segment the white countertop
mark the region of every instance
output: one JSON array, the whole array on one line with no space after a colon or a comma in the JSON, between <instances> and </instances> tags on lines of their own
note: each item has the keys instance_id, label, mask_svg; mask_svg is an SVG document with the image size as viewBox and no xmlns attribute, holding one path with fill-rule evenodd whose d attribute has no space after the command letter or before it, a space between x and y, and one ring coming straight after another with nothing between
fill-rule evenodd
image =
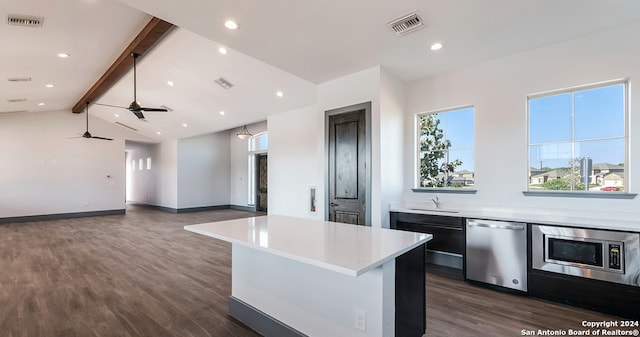
<instances>
[{"instance_id":1,"label":"white countertop","mask_svg":"<svg viewBox=\"0 0 640 337\"><path fill-rule=\"evenodd\" d=\"M450 209L446 208L439 211L428 206L419 206L408 204L390 204L390 211L395 212L436 215L497 220L523 222L532 223L603 229L640 232L640 219L628 218L615 218L608 214L604 214L600 217L592 215L586 216L574 216L557 214L547 211L489 208L470 208Z\"/></svg>"},{"instance_id":2,"label":"white countertop","mask_svg":"<svg viewBox=\"0 0 640 337\"><path fill-rule=\"evenodd\" d=\"M333 222L274 215L264 216L185 226L185 230L263 251L352 276L358 276L387 262L430 240L433 235L411 232L351 225Z\"/></svg>"}]
</instances>

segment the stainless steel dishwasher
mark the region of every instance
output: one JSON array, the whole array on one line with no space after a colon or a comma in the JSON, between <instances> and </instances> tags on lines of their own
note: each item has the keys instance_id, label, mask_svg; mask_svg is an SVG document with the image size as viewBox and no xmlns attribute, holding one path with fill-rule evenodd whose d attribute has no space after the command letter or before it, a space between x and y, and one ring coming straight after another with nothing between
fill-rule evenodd
<instances>
[{"instance_id":1,"label":"stainless steel dishwasher","mask_svg":"<svg viewBox=\"0 0 640 337\"><path fill-rule=\"evenodd\" d=\"M466 279L490 284L527 292L527 256L526 223L487 220L467 219L466 238Z\"/></svg>"}]
</instances>

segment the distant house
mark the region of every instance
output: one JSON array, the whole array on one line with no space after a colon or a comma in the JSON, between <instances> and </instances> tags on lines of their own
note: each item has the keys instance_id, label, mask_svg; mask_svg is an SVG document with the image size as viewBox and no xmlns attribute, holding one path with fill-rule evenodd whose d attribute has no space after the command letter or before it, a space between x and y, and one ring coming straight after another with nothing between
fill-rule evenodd
<instances>
[{"instance_id":1,"label":"distant house","mask_svg":"<svg viewBox=\"0 0 640 337\"><path fill-rule=\"evenodd\" d=\"M548 181L551 180L555 179L559 179L567 175L567 170L563 169L555 169L557 170L553 170L532 176L531 179L531 184L543 184Z\"/></svg>"},{"instance_id":2,"label":"distant house","mask_svg":"<svg viewBox=\"0 0 640 337\"><path fill-rule=\"evenodd\" d=\"M474 173L470 171L466 170L460 170L462 171L453 172L450 176L450 183L456 185L468 186L474 184Z\"/></svg>"},{"instance_id":3,"label":"distant house","mask_svg":"<svg viewBox=\"0 0 640 337\"><path fill-rule=\"evenodd\" d=\"M611 173L620 173L624 177L624 166L616 165L605 163L597 163L592 165L592 170L591 183L599 185L611 186L604 182L604 177Z\"/></svg>"},{"instance_id":4,"label":"distant house","mask_svg":"<svg viewBox=\"0 0 640 337\"><path fill-rule=\"evenodd\" d=\"M534 167L530 167L529 171L529 175L530 179L531 177L539 175L544 173L548 171L547 170L535 168Z\"/></svg>"},{"instance_id":5,"label":"distant house","mask_svg":"<svg viewBox=\"0 0 640 337\"><path fill-rule=\"evenodd\" d=\"M608 186L624 186L624 172L613 172L608 174L603 177L603 184L601 185Z\"/></svg>"}]
</instances>

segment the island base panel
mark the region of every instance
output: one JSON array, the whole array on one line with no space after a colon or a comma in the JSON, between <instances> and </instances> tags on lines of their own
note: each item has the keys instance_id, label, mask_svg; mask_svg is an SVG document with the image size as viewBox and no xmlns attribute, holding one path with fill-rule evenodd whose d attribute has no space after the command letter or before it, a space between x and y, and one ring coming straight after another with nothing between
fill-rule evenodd
<instances>
[{"instance_id":1,"label":"island base panel","mask_svg":"<svg viewBox=\"0 0 640 337\"><path fill-rule=\"evenodd\" d=\"M229 300L229 313L230 315L264 336L297 337L306 337L308 336L298 331L248 304L230 295Z\"/></svg>"}]
</instances>

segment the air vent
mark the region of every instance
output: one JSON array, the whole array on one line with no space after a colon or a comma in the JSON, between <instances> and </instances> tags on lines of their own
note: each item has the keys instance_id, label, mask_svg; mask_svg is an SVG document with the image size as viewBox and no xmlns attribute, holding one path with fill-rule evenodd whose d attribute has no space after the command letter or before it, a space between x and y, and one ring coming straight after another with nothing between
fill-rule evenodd
<instances>
[{"instance_id":1,"label":"air vent","mask_svg":"<svg viewBox=\"0 0 640 337\"><path fill-rule=\"evenodd\" d=\"M0 115L6 115L20 113L24 113L29 111L27 110L17 110L15 111L10 111L0 112Z\"/></svg>"},{"instance_id":2,"label":"air vent","mask_svg":"<svg viewBox=\"0 0 640 337\"><path fill-rule=\"evenodd\" d=\"M404 15L400 17L390 21L386 24L399 36L402 36L414 31L415 31L424 27L423 21L414 11Z\"/></svg>"},{"instance_id":3,"label":"air vent","mask_svg":"<svg viewBox=\"0 0 640 337\"><path fill-rule=\"evenodd\" d=\"M27 100L26 98L19 98L17 99L8 99L7 102L10 103L16 103L28 101Z\"/></svg>"},{"instance_id":4,"label":"air vent","mask_svg":"<svg viewBox=\"0 0 640 337\"><path fill-rule=\"evenodd\" d=\"M42 26L45 17L40 17L24 15L14 14L9 14L7 17L7 22L9 25L20 26L31 27L38 28Z\"/></svg>"},{"instance_id":5,"label":"air vent","mask_svg":"<svg viewBox=\"0 0 640 337\"><path fill-rule=\"evenodd\" d=\"M12 78L8 78L8 81L11 82L29 82L33 79L30 77L14 77Z\"/></svg>"},{"instance_id":6,"label":"air vent","mask_svg":"<svg viewBox=\"0 0 640 337\"><path fill-rule=\"evenodd\" d=\"M215 84L216 83L225 89L229 89L234 86L233 85L232 83L221 77L216 80L215 79Z\"/></svg>"},{"instance_id":7,"label":"air vent","mask_svg":"<svg viewBox=\"0 0 640 337\"><path fill-rule=\"evenodd\" d=\"M121 126L131 130L134 131L138 131L138 130L130 126L120 122L115 122L115 124L117 124Z\"/></svg>"}]
</instances>

